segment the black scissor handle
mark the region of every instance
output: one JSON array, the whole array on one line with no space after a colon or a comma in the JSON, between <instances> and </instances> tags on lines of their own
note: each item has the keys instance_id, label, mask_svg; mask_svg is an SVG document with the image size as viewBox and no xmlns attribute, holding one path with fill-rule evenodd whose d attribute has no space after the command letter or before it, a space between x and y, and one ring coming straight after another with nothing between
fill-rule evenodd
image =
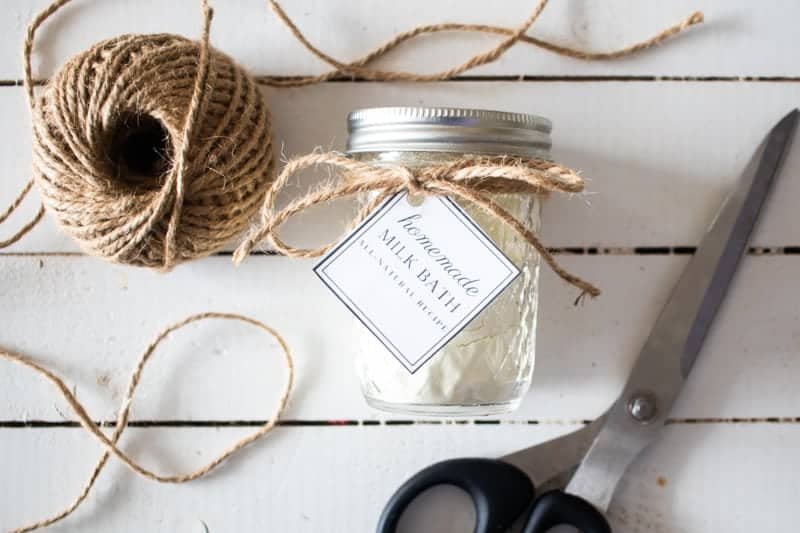
<instances>
[{"instance_id":1,"label":"black scissor handle","mask_svg":"<svg viewBox=\"0 0 800 533\"><path fill-rule=\"evenodd\" d=\"M506 531L529 506L534 496L534 488L532 482L522 471L511 465L498 460L481 458L465 458L442 461L422 470L405 482L390 499L381 515L376 533L395 533L402 513L417 496L429 488L439 485L453 485L467 492L475 505L476 515L475 533L501 533Z\"/></svg>"},{"instance_id":2,"label":"black scissor handle","mask_svg":"<svg viewBox=\"0 0 800 533\"><path fill-rule=\"evenodd\" d=\"M525 527L522 533L544 533L558 525L570 525L576 528L582 533L612 533L610 526L605 518L592 504L581 498L558 490L542 493L535 501Z\"/></svg>"}]
</instances>

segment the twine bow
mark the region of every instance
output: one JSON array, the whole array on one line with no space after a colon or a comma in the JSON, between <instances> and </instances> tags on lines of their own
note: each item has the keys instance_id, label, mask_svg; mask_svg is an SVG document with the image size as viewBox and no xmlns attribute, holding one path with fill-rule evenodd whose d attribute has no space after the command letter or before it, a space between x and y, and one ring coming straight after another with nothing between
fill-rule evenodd
<instances>
[{"instance_id":1,"label":"twine bow","mask_svg":"<svg viewBox=\"0 0 800 533\"><path fill-rule=\"evenodd\" d=\"M488 195L497 193L546 194L550 192L577 193L583 190L584 180L573 170L542 159L482 158L466 157L443 164L414 169L399 165L374 165L358 161L339 153L313 153L289 161L266 196L258 225L248 235L234 253L234 262L240 264L258 243L266 239L277 251L291 257L309 258L323 255L341 239L313 249L296 248L283 241L277 234L278 228L291 217L313 206L361 193L374 192L375 196L361 208L349 225L348 232L360 223L384 200L395 193L406 191L413 195L432 196L444 195L468 201L507 225L529 244L536 249L547 264L560 278L582 290L576 302L586 294L594 297L600 295L600 290L590 283L568 272L560 266L534 233ZM294 200L281 210L276 210L276 197L290 179L302 170L323 165L339 170L339 177Z\"/></svg>"}]
</instances>

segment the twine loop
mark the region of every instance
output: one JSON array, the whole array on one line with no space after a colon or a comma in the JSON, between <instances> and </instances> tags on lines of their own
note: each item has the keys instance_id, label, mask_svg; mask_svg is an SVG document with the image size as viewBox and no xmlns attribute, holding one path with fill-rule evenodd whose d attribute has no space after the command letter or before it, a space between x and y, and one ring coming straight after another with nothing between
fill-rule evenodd
<instances>
[{"instance_id":1,"label":"twine loop","mask_svg":"<svg viewBox=\"0 0 800 533\"><path fill-rule=\"evenodd\" d=\"M10 533L24 533L54 524L71 514L87 497L108 460L113 455L131 470L145 478L164 483L183 483L205 476L233 454L267 434L275 427L287 404L294 380L294 366L288 344L276 330L257 320L246 316L230 313L207 312L192 315L163 329L147 347L140 357L131 375L125 396L118 412L113 433L108 437L91 417L64 380L47 368L21 354L0 347L0 360L5 360L23 366L53 384L72 410L83 428L103 446L104 450L78 496L65 508L53 516L11 531ZM162 341L175 331L191 323L210 319L220 319L238 321L254 326L271 336L280 347L287 370L287 378L276 410L266 421L251 433L238 440L206 464L190 472L179 474L161 474L142 465L119 447L118 442L127 427L134 396L146 366Z\"/></svg>"},{"instance_id":2,"label":"twine loop","mask_svg":"<svg viewBox=\"0 0 800 533\"><path fill-rule=\"evenodd\" d=\"M412 195L421 195L425 189L425 183L421 179L408 169L404 167L397 167L396 169L404 181L405 183L405 189Z\"/></svg>"},{"instance_id":3,"label":"twine loop","mask_svg":"<svg viewBox=\"0 0 800 533\"><path fill-rule=\"evenodd\" d=\"M491 216L503 222L538 251L542 258L559 277L581 290L577 302L586 294L594 297L600 295L600 290L590 283L562 268L535 234L514 216L492 199L490 195L506 193L517 194L577 193L583 190L584 182L576 171L543 159L527 159L508 157L484 157L466 156L444 164L432 165L414 169L400 165L380 165L361 162L342 154L332 152L311 154L288 161L264 202L259 225L253 229L234 253L234 263L241 263L259 242L266 240L279 252L291 257L317 257L329 251L340 239L313 249L297 248L286 243L277 234L278 230L288 219L311 207L358 194L374 193L374 197L364 205L348 225L348 232L362 221L382 202L391 195L403 191L422 196L449 196L475 205ZM296 199L280 210L276 209L276 195L296 174L306 169L325 165L338 171L338 177L316 188L304 196Z\"/></svg>"}]
</instances>

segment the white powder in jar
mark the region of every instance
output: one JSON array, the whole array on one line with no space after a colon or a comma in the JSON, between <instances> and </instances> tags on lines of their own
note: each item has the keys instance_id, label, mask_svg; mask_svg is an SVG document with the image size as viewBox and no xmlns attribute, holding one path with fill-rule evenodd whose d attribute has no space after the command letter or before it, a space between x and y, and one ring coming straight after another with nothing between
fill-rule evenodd
<instances>
[{"instance_id":1,"label":"white powder in jar","mask_svg":"<svg viewBox=\"0 0 800 533\"><path fill-rule=\"evenodd\" d=\"M472 407L481 406L482 415L514 409L528 388L534 364L535 334L539 254L504 223L466 202L458 202L521 271L520 276L508 287L462 331L426 363L413 374L404 368L384 346L358 322L354 333L358 341L358 365L363 391L369 403L381 409L426 414L470 414ZM494 195L494 200L534 231L539 229L540 198L532 195Z\"/></svg>"}]
</instances>

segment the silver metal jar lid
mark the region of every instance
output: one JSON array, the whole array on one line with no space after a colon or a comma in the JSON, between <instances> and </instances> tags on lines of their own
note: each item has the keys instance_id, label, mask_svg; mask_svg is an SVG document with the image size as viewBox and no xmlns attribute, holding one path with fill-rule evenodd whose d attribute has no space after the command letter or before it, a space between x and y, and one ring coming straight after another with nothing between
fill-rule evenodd
<instances>
[{"instance_id":1,"label":"silver metal jar lid","mask_svg":"<svg viewBox=\"0 0 800 533\"><path fill-rule=\"evenodd\" d=\"M356 110L348 114L348 133L347 152L353 153L398 151L447 152L479 154L505 154L549 158L551 121L538 115L487 110L431 107L378 107Z\"/></svg>"}]
</instances>

